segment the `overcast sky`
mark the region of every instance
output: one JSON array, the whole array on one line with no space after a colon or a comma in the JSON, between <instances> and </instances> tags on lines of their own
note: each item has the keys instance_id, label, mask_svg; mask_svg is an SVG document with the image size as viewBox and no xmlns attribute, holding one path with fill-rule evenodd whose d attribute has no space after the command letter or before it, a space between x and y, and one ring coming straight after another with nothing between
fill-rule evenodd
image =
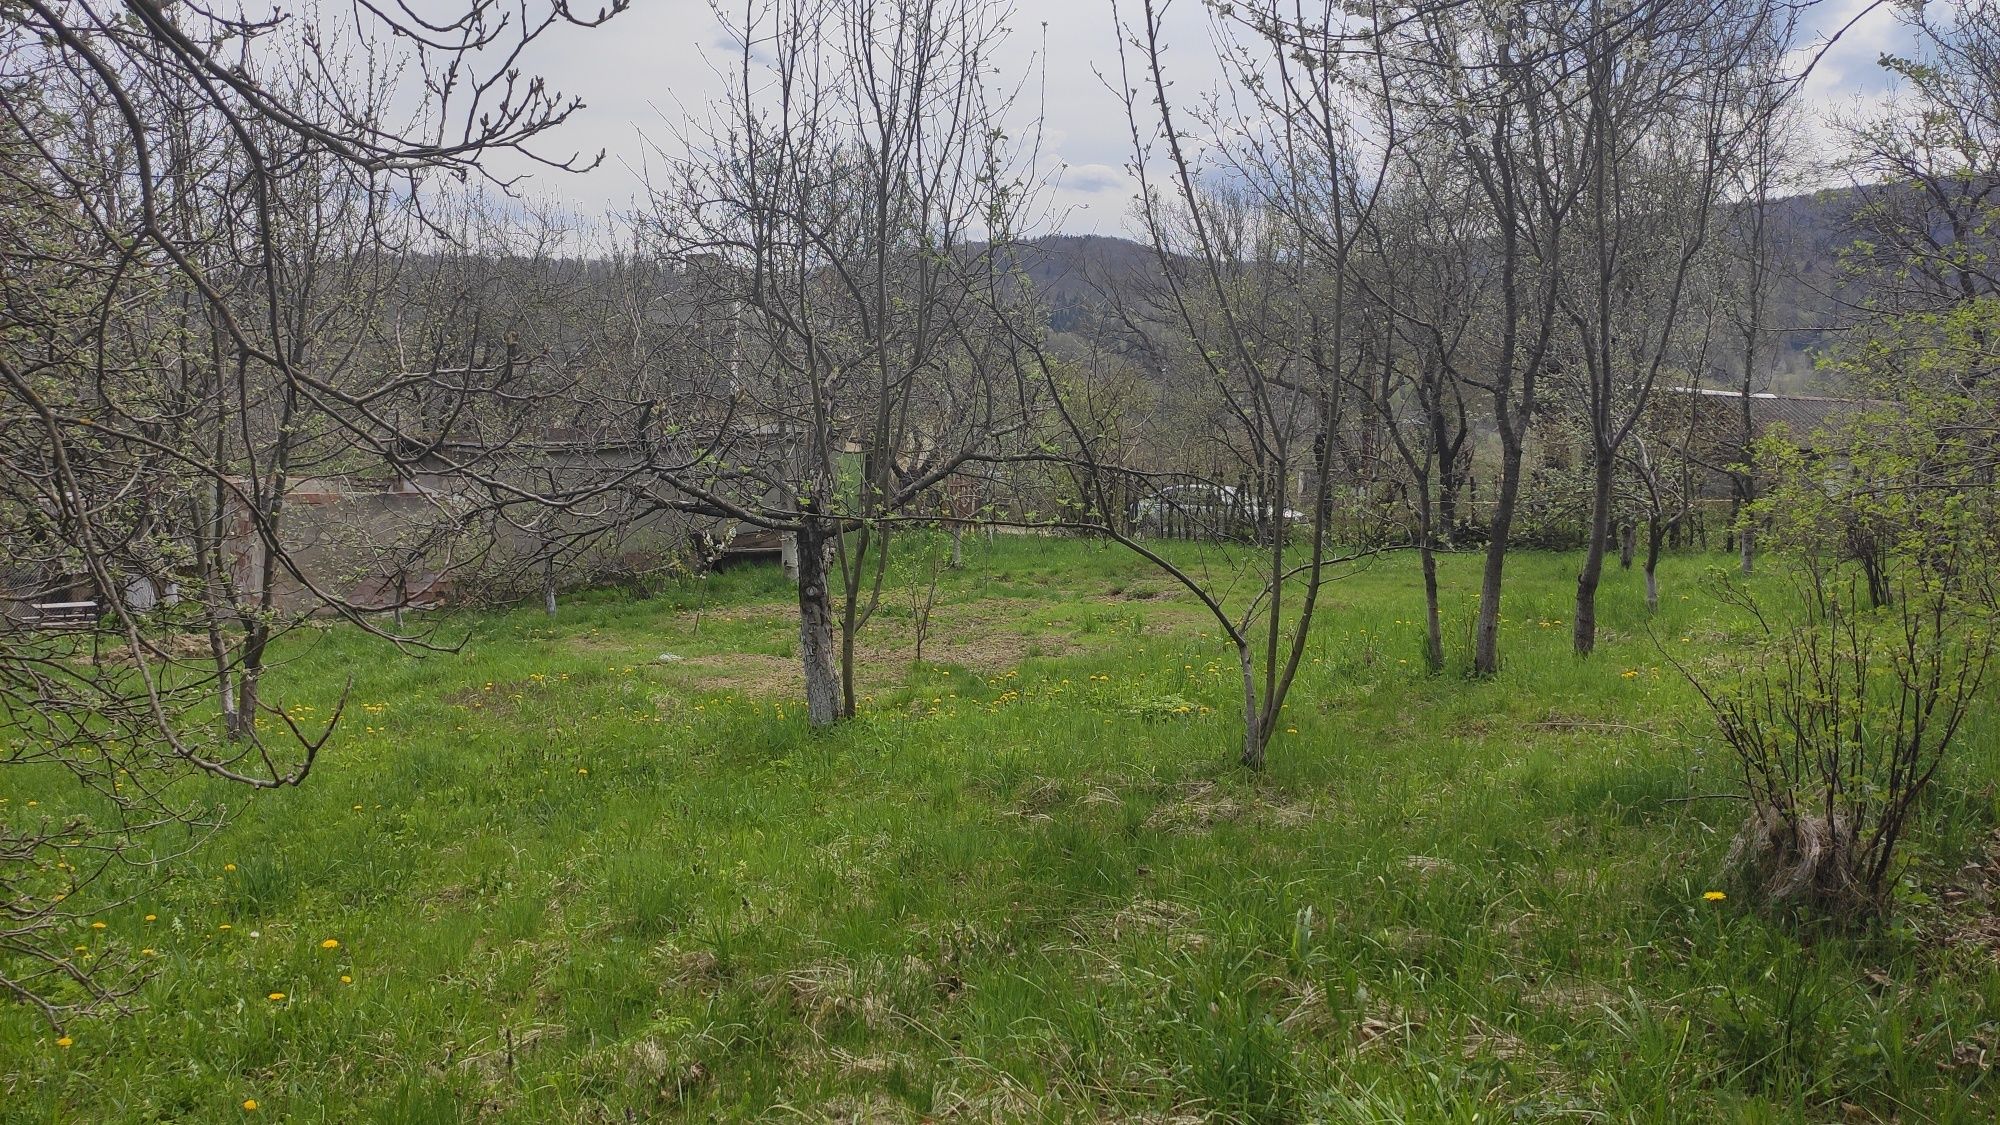
<instances>
[{"instance_id":1,"label":"overcast sky","mask_svg":"<svg viewBox=\"0 0 2000 1125\"><path fill-rule=\"evenodd\" d=\"M606 150L605 165L583 176L540 173L526 191L587 214L628 209L643 192L643 165L653 144L664 144L690 115L703 116L724 82L732 51L706 0L635 0L633 8L597 30L565 29L537 43L528 64L563 92L581 96L587 104L542 151L549 155ZM1115 65L1116 41L1109 0L1016 0L1009 30L1014 70L1025 69L1046 46L1044 151L1063 167L1052 211L1069 233L1129 234L1130 141L1121 106L1097 76ZM1808 114L1815 119L1863 111L1890 91L1877 59L1884 51L1905 47L1889 8L1885 4L1864 16L1819 63L1807 89ZM1207 18L1198 0L1177 0L1169 10L1168 39L1177 86L1190 92L1212 88L1221 76L1210 46ZM1843 25L1868 6L1869 0L1823 0L1809 18L1823 35ZM1823 139L1808 151L1827 152Z\"/></svg>"}]
</instances>

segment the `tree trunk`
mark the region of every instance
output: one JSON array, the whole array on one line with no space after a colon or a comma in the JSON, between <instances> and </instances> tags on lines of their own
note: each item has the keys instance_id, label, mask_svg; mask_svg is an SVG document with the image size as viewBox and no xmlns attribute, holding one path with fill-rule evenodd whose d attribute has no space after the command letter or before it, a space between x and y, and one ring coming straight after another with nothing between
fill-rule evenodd
<instances>
[{"instance_id":1,"label":"tree trunk","mask_svg":"<svg viewBox=\"0 0 2000 1125\"><path fill-rule=\"evenodd\" d=\"M557 597L557 585L552 561L545 568L542 585L543 589L545 615L550 618L556 617L558 612Z\"/></svg>"},{"instance_id":2,"label":"tree trunk","mask_svg":"<svg viewBox=\"0 0 2000 1125\"><path fill-rule=\"evenodd\" d=\"M1628 522L1623 525L1621 533L1620 558L1620 569L1630 570L1633 564L1636 549L1637 527L1635 522Z\"/></svg>"},{"instance_id":3,"label":"tree trunk","mask_svg":"<svg viewBox=\"0 0 2000 1125\"><path fill-rule=\"evenodd\" d=\"M862 544L854 561L857 575L851 582L843 575L843 593L838 632L838 667L840 687L839 718L852 718L856 713L856 694L854 682L855 651L858 629L858 590L852 582L858 582L858 572L866 557L867 530L865 525L859 536Z\"/></svg>"},{"instance_id":4,"label":"tree trunk","mask_svg":"<svg viewBox=\"0 0 2000 1125\"><path fill-rule=\"evenodd\" d=\"M826 526L817 516L803 517L796 538L800 623L800 654L803 666L809 723L816 728L829 727L839 718L841 705L841 686L834 633L834 616L828 576Z\"/></svg>"},{"instance_id":5,"label":"tree trunk","mask_svg":"<svg viewBox=\"0 0 2000 1125\"><path fill-rule=\"evenodd\" d=\"M1487 544L1475 640L1474 673L1480 676L1493 676L1498 671L1498 627L1506 553L1518 497L1523 452L1521 438L1508 432L1508 423L1502 423L1503 455L1501 473Z\"/></svg>"},{"instance_id":6,"label":"tree trunk","mask_svg":"<svg viewBox=\"0 0 2000 1125\"><path fill-rule=\"evenodd\" d=\"M949 568L955 570L960 569L964 566L963 555L963 524L955 521L951 526L950 537L950 545Z\"/></svg>"},{"instance_id":7,"label":"tree trunk","mask_svg":"<svg viewBox=\"0 0 2000 1125\"><path fill-rule=\"evenodd\" d=\"M1441 672L1444 665L1435 552L1438 533L1429 490L1424 480L1417 481L1418 544L1425 589L1426 621L1426 669L1433 674Z\"/></svg>"},{"instance_id":8,"label":"tree trunk","mask_svg":"<svg viewBox=\"0 0 2000 1125\"><path fill-rule=\"evenodd\" d=\"M1649 612L1656 612L1658 607L1657 565L1662 552L1662 546L1667 532L1656 515L1648 520L1648 545L1644 568L1645 585L1647 604Z\"/></svg>"},{"instance_id":9,"label":"tree trunk","mask_svg":"<svg viewBox=\"0 0 2000 1125\"><path fill-rule=\"evenodd\" d=\"M1880 609L1890 604L1891 596L1886 573L1886 559L1871 541L1859 556L1865 574L1872 608Z\"/></svg>"},{"instance_id":10,"label":"tree trunk","mask_svg":"<svg viewBox=\"0 0 2000 1125\"><path fill-rule=\"evenodd\" d=\"M843 583L839 619L839 665L841 685L841 718L852 718L859 712L855 683L856 651L859 630L870 620L879 601L888 563L891 538L886 524L877 530L864 522L852 537L842 537L836 545ZM874 559L872 580L866 578L871 551ZM864 584L868 586L864 606Z\"/></svg>"},{"instance_id":11,"label":"tree trunk","mask_svg":"<svg viewBox=\"0 0 2000 1125\"><path fill-rule=\"evenodd\" d=\"M1433 447L1439 451L1438 464L1439 481L1436 523L1432 531L1447 546L1453 543L1461 525L1461 499L1470 480L1470 460L1465 453L1466 432L1461 430L1456 441L1450 440L1442 411L1434 406L1432 410L1431 429Z\"/></svg>"},{"instance_id":12,"label":"tree trunk","mask_svg":"<svg viewBox=\"0 0 2000 1125\"><path fill-rule=\"evenodd\" d=\"M1265 765L1269 731L1260 721L1253 651L1248 644L1239 644L1238 652L1243 681L1245 728L1243 749L1239 760L1241 765L1253 771L1261 771Z\"/></svg>"},{"instance_id":13,"label":"tree trunk","mask_svg":"<svg viewBox=\"0 0 2000 1125\"><path fill-rule=\"evenodd\" d=\"M259 621L247 628L240 665L236 675L236 697L234 706L227 716L225 730L230 740L240 740L253 735L259 704L261 675L264 655L270 636L269 626Z\"/></svg>"},{"instance_id":14,"label":"tree trunk","mask_svg":"<svg viewBox=\"0 0 2000 1125\"><path fill-rule=\"evenodd\" d=\"M1739 529L1738 536L1740 573L1747 578L1753 574L1755 546L1755 533L1754 528L1746 515Z\"/></svg>"},{"instance_id":15,"label":"tree trunk","mask_svg":"<svg viewBox=\"0 0 2000 1125\"><path fill-rule=\"evenodd\" d=\"M1426 605L1426 661L1432 674L1442 672L1445 663L1441 631L1441 619L1435 553L1427 539L1420 548L1420 558L1424 577Z\"/></svg>"},{"instance_id":16,"label":"tree trunk","mask_svg":"<svg viewBox=\"0 0 2000 1125\"><path fill-rule=\"evenodd\" d=\"M1438 513L1439 535L1447 545L1452 543L1460 526L1459 503L1461 484L1449 469L1442 469L1438 498Z\"/></svg>"},{"instance_id":17,"label":"tree trunk","mask_svg":"<svg viewBox=\"0 0 2000 1125\"><path fill-rule=\"evenodd\" d=\"M1577 655L1589 655L1594 649L1596 629L1596 597L1611 529L1611 512L1614 463L1608 452L1599 450L1594 467L1592 520L1584 565L1578 576L1573 625L1573 647Z\"/></svg>"}]
</instances>

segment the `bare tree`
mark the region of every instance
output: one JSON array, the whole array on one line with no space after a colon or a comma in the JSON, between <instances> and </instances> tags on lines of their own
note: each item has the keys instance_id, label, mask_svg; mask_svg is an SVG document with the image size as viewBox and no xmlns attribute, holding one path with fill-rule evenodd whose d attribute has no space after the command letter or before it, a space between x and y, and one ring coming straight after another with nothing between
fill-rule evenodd
<instances>
[{"instance_id":1,"label":"bare tree","mask_svg":"<svg viewBox=\"0 0 2000 1125\"><path fill-rule=\"evenodd\" d=\"M353 364L364 319L334 291L375 287L436 174L475 175L483 152L527 146L576 107L515 70L525 45L554 23L589 22L560 2L522 11L481 0L421 20L401 10L359 8L352 34L295 35L287 17L162 5L151 1L27 0L0 8L0 286L0 524L8 544L9 611L0 624L0 725L9 737L0 763L68 774L79 786L43 815L12 810L0 833L0 986L52 1019L118 1000L138 984L137 967L110 959L84 963L51 935L97 905L98 878L122 865L155 863L147 830L166 824L217 825L225 810L189 800L175 779L197 773L260 789L300 783L309 772L339 710L310 731L260 687L279 620L274 581L282 575L307 599L372 629L360 603L307 572L286 535L287 508L301 473L355 468L395 440L371 405L399 380ZM32 619L51 582L81 594L103 625L54 634ZM397 39L415 79L392 93L375 39ZM445 381L469 395L480 379L462 371Z\"/></svg>"},{"instance_id":2,"label":"bare tree","mask_svg":"<svg viewBox=\"0 0 2000 1125\"><path fill-rule=\"evenodd\" d=\"M1779 333L1772 316L1782 238L1773 205L1792 182L1795 156L1792 138L1795 121L1780 88L1764 87L1751 91L1744 128L1742 157L1734 169L1722 243L1722 286L1728 297L1723 318L1736 344L1737 438L1733 463L1725 468L1731 482L1740 572L1747 576L1754 570L1756 529L1748 514L1757 499L1753 446L1757 436L1752 396L1766 389Z\"/></svg>"},{"instance_id":3,"label":"bare tree","mask_svg":"<svg viewBox=\"0 0 2000 1125\"><path fill-rule=\"evenodd\" d=\"M1918 46L1915 57L1885 56L1884 63L1906 83L1905 94L1883 114L1847 128L1855 172L1868 181L1856 220L1868 238L1849 249L1851 263L1869 277L1873 309L1884 314L1927 311L2000 294L2000 235L1993 216L2000 211L2000 49L1993 34L2000 10L1993 0L1952 0L1931 8L1913 9L1903 17Z\"/></svg>"},{"instance_id":4,"label":"bare tree","mask_svg":"<svg viewBox=\"0 0 2000 1125\"><path fill-rule=\"evenodd\" d=\"M1469 180L1490 248L1486 256L1498 306L1484 327L1482 374L1467 375L1466 383L1484 394L1500 444L1500 461L1489 520L1473 661L1475 674L1492 675L1499 667L1498 633L1505 561L1522 489L1526 440L1536 411L1542 376L1554 366L1560 285L1568 227L1576 206L1575 188L1534 171L1558 151L1560 98L1551 73L1539 64L1555 48L1556 32L1533 5L1513 7L1477 2L1412 9L1385 28L1393 94L1405 106L1406 126L1449 146L1453 165Z\"/></svg>"},{"instance_id":5,"label":"bare tree","mask_svg":"<svg viewBox=\"0 0 2000 1125\"><path fill-rule=\"evenodd\" d=\"M1391 84L1412 128L1447 141L1476 191L1499 306L1484 334L1485 374L1468 380L1487 394L1501 449L1475 643L1474 670L1496 672L1505 558L1524 484L1524 450L1547 376L1575 385L1592 457L1592 517L1586 558L1579 579L1574 641L1579 652L1588 652L1595 639L1595 595L1610 530L1616 456L1636 424L1659 373L1677 354L1690 274L1705 244L1711 213L1740 132L1739 108L1753 83L1750 67L1774 59L1784 37L1776 10L1762 4L1496 5L1473 3L1410 7L1388 26Z\"/></svg>"},{"instance_id":6,"label":"bare tree","mask_svg":"<svg viewBox=\"0 0 2000 1125\"><path fill-rule=\"evenodd\" d=\"M1746 133L1760 115L1781 105L1784 87L1776 70L1792 36L1780 10L1758 0L1724 4L1692 0L1627 8L1592 4L1578 23L1561 27L1545 66L1575 78L1558 81L1563 160L1536 162L1535 173L1548 193L1576 184L1580 247L1559 291L1563 316L1574 334L1592 457L1592 518L1573 614L1573 646L1581 656L1595 649L1596 595L1611 534L1617 459L1642 417L1662 369L1689 359L1691 291L1725 187L1744 155Z\"/></svg>"},{"instance_id":7,"label":"bare tree","mask_svg":"<svg viewBox=\"0 0 2000 1125\"><path fill-rule=\"evenodd\" d=\"M1491 312L1491 289L1484 270L1483 230L1472 219L1471 185L1440 165L1451 153L1432 142L1404 146L1368 232L1367 257L1359 280L1380 308L1376 331L1366 337L1370 354L1365 365L1365 391L1407 476L1425 594L1426 660L1433 673L1444 669L1445 657L1437 568L1437 551L1454 541L1470 479L1474 430L1465 371L1483 357L1477 349L1477 332Z\"/></svg>"},{"instance_id":8,"label":"bare tree","mask_svg":"<svg viewBox=\"0 0 2000 1125\"><path fill-rule=\"evenodd\" d=\"M1654 399L1640 425L1632 433L1619 454L1633 481L1645 527L1645 552L1642 569L1648 611L1657 611L1659 598L1658 565L1667 542L1690 516L1699 494L1698 480L1704 475L1693 451L1700 444L1700 395L1687 394ZM1635 544L1627 538L1626 554ZM1629 556L1620 563L1629 567Z\"/></svg>"},{"instance_id":9,"label":"bare tree","mask_svg":"<svg viewBox=\"0 0 2000 1125\"><path fill-rule=\"evenodd\" d=\"M1216 10L1212 27L1233 70L1229 95L1191 106L1172 94L1161 27L1168 4L1145 0L1117 18L1123 40L1116 89L1125 102L1141 189L1138 216L1158 258L1161 283L1149 308L1124 310L1184 409L1202 410L1211 423L1205 440L1182 455L1176 471L1152 472L1119 462L1059 385L1049 388L1068 433L1065 453L1085 500L1077 522L1106 534L1158 565L1200 600L1234 649L1241 674L1244 726L1240 763L1260 770L1301 663L1320 592L1360 552L1343 554L1330 535L1336 487L1328 458L1349 397L1350 256L1381 165L1366 158L1346 104L1337 46L1355 36L1355 18L1336 6L1252 5ZM1196 563L1183 563L1122 527L1120 500L1136 484L1153 523L1179 517L1221 542ZM1252 117L1279 123L1269 135L1244 126ZM1239 533L1257 547L1248 553L1226 544ZM1219 189L1209 177L1233 177L1241 189Z\"/></svg>"},{"instance_id":10,"label":"bare tree","mask_svg":"<svg viewBox=\"0 0 2000 1125\"><path fill-rule=\"evenodd\" d=\"M1014 92L991 85L1004 8L994 0L921 0L892 4L751 0L734 12L717 11L740 48L731 93L703 132L686 140L650 223L664 254L703 266L711 314L728 325L700 402L676 422L711 474L671 468L657 476L658 488L696 506L795 538L808 715L815 726L855 713L855 638L879 602L894 526L921 496L1019 431L1022 413L1007 340L1027 306L1012 279L1009 245L1035 191L1005 130Z\"/></svg>"}]
</instances>

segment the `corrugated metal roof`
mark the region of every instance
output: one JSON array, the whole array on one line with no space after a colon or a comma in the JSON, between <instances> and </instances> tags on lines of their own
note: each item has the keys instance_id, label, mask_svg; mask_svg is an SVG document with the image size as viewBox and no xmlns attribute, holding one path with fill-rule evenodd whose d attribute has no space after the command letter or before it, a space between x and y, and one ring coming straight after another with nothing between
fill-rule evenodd
<instances>
[{"instance_id":1,"label":"corrugated metal roof","mask_svg":"<svg viewBox=\"0 0 2000 1125\"><path fill-rule=\"evenodd\" d=\"M1859 415L1894 405L1884 401L1871 399L1754 393L1749 396L1752 424L1760 436L1775 425L1783 424L1794 438L1802 442L1820 429L1845 422ZM1701 418L1697 421L1702 427L1735 425L1743 400L1742 391L1695 387L1670 387L1663 390L1670 395L1699 396Z\"/></svg>"}]
</instances>

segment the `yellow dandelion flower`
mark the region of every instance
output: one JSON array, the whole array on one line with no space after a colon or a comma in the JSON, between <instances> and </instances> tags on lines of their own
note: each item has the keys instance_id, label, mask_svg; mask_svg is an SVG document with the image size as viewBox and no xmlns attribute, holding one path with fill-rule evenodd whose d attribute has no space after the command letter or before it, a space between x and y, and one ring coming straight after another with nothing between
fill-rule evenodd
<instances>
[{"instance_id":1,"label":"yellow dandelion flower","mask_svg":"<svg viewBox=\"0 0 2000 1125\"><path fill-rule=\"evenodd\" d=\"M223 931L228 931L232 929L231 925L227 923L219 924L218 930Z\"/></svg>"},{"instance_id":2,"label":"yellow dandelion flower","mask_svg":"<svg viewBox=\"0 0 2000 1125\"><path fill-rule=\"evenodd\" d=\"M225 863L223 870L226 872L233 872L238 869L234 863Z\"/></svg>"},{"instance_id":3,"label":"yellow dandelion flower","mask_svg":"<svg viewBox=\"0 0 2000 1125\"><path fill-rule=\"evenodd\" d=\"M95 930L102 930L107 928L106 922L100 921L93 921L91 924L91 928Z\"/></svg>"},{"instance_id":4,"label":"yellow dandelion flower","mask_svg":"<svg viewBox=\"0 0 2000 1125\"><path fill-rule=\"evenodd\" d=\"M338 948L340 944L338 940L330 938L325 940L321 944L321 948L330 950Z\"/></svg>"},{"instance_id":5,"label":"yellow dandelion flower","mask_svg":"<svg viewBox=\"0 0 2000 1125\"><path fill-rule=\"evenodd\" d=\"M259 1103L254 1099L246 1099L242 1104L243 1110L247 1112L255 1112L259 1107Z\"/></svg>"},{"instance_id":6,"label":"yellow dandelion flower","mask_svg":"<svg viewBox=\"0 0 2000 1125\"><path fill-rule=\"evenodd\" d=\"M286 998L286 994L282 992L273 992L267 995L267 999L274 1002L282 1001Z\"/></svg>"},{"instance_id":7,"label":"yellow dandelion flower","mask_svg":"<svg viewBox=\"0 0 2000 1125\"><path fill-rule=\"evenodd\" d=\"M343 975L339 978L341 983L346 984L352 984L352 977L349 975Z\"/></svg>"},{"instance_id":8,"label":"yellow dandelion flower","mask_svg":"<svg viewBox=\"0 0 2000 1125\"><path fill-rule=\"evenodd\" d=\"M157 920L157 915L153 914L146 914L143 921L150 923Z\"/></svg>"},{"instance_id":9,"label":"yellow dandelion flower","mask_svg":"<svg viewBox=\"0 0 2000 1125\"><path fill-rule=\"evenodd\" d=\"M61 1048L66 1049L70 1048L73 1044L73 1038L66 1035L56 1039L56 1045Z\"/></svg>"},{"instance_id":10,"label":"yellow dandelion flower","mask_svg":"<svg viewBox=\"0 0 2000 1125\"><path fill-rule=\"evenodd\" d=\"M1716 902L1725 900L1727 896L1725 892L1717 890L1712 890L1704 893L1703 897L1705 901Z\"/></svg>"},{"instance_id":11,"label":"yellow dandelion flower","mask_svg":"<svg viewBox=\"0 0 2000 1125\"><path fill-rule=\"evenodd\" d=\"M585 775L587 776L589 772L587 768L580 767L577 771L579 775Z\"/></svg>"}]
</instances>

